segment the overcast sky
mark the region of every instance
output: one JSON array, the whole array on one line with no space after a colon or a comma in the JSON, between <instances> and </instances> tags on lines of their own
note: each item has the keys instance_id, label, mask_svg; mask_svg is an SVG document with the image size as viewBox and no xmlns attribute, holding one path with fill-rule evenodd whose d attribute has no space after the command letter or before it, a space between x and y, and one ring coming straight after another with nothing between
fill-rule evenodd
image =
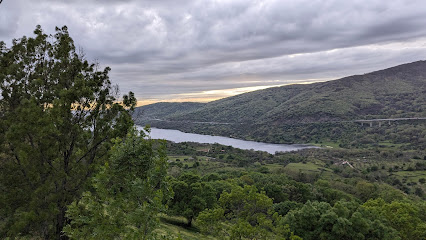
<instances>
[{"instance_id":1,"label":"overcast sky","mask_svg":"<svg viewBox=\"0 0 426 240\"><path fill-rule=\"evenodd\" d=\"M114 83L119 84L122 94L132 90L142 103L161 101L206 101L266 87L296 83L305 83L334 79L355 74L361 74L409 62L426 59L426 0L292 0L221 0L215 1L201 0L40 0L4 0L0 7L0 41L4 41L10 46L11 39L31 35L38 23L48 33L53 33L55 26L67 25L76 45L83 48L88 59L95 60L112 68L111 77Z\"/></svg>"}]
</instances>

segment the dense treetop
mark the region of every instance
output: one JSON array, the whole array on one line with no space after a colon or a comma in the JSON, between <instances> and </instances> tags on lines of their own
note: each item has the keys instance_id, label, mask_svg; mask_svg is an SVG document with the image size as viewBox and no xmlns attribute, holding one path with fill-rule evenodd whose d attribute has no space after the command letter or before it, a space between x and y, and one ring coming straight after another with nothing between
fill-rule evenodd
<instances>
[{"instance_id":1,"label":"dense treetop","mask_svg":"<svg viewBox=\"0 0 426 240\"><path fill-rule=\"evenodd\" d=\"M69 35L67 27L57 28L55 35L46 35L39 25L34 31L35 37L24 37L13 40L13 44L9 49L4 43L0 44L0 127L0 209L1 221L0 236L16 236L20 235L41 236L45 238L58 238L66 221L65 214L67 207L85 188L88 179L99 165L104 163L107 158L112 139L116 137L124 137L133 123L128 110L133 108L136 102L132 93L124 97L124 101L119 103L117 97L117 89L112 85L108 75L111 68L99 69L98 65L87 61L82 53L77 52L72 39Z\"/></svg>"}]
</instances>

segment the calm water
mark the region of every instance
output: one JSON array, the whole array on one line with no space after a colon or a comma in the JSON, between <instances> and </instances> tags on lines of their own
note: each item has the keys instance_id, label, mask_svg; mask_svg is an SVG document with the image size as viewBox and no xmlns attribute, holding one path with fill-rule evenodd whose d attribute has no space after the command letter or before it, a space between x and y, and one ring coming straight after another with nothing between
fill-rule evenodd
<instances>
[{"instance_id":1,"label":"calm water","mask_svg":"<svg viewBox=\"0 0 426 240\"><path fill-rule=\"evenodd\" d=\"M225 137L219 136L203 135L190 133L186 133L176 130L151 128L151 135L150 133L152 139L164 139L178 143L183 142L190 142L207 143L211 144L216 143L237 148L249 150L252 149L258 151L265 151L272 154L276 152L285 152L299 150L307 148L317 148L314 146L293 144L289 145L285 144L275 144L241 140ZM138 126L138 129L142 129L142 127Z\"/></svg>"}]
</instances>

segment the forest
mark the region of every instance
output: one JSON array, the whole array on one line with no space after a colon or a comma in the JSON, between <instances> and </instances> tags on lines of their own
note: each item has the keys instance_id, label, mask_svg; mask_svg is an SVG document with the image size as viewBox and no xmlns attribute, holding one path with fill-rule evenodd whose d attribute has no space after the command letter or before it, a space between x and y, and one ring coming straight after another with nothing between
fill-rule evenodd
<instances>
[{"instance_id":1,"label":"forest","mask_svg":"<svg viewBox=\"0 0 426 240\"><path fill-rule=\"evenodd\" d=\"M177 143L149 138L150 127L146 126L144 131L137 131L133 120L136 104L134 92L121 96L109 77L110 67L100 68L99 64L89 62L76 48L67 27L57 28L55 34L49 36L38 25L33 36L14 40L11 48L0 42L0 87L2 96L0 100L0 237L4 239L283 239L293 240L306 239L401 239L420 240L426 238L426 153L424 148L426 130L424 121L407 121L384 126L362 126L357 123L337 124L321 123L270 130L264 124L249 134L241 128L236 128L235 136L278 142L309 142L322 148L274 154L250 150L243 150L217 144ZM416 98L417 105L410 110L421 116L424 102ZM205 104L193 104L182 108L192 111ZM229 133L230 129L221 124L215 132L223 131ZM384 107L383 114L394 110ZM403 112L395 112L395 116L404 116ZM394 103L393 94L388 101Z\"/></svg>"}]
</instances>

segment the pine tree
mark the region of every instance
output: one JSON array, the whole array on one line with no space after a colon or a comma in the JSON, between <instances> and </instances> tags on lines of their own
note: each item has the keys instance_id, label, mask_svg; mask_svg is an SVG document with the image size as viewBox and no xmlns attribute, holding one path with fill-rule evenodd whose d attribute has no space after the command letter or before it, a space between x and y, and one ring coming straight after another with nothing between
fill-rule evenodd
<instances>
[{"instance_id":1,"label":"pine tree","mask_svg":"<svg viewBox=\"0 0 426 240\"><path fill-rule=\"evenodd\" d=\"M105 162L113 138L125 136L129 128L133 124L129 111L134 108L136 100L132 92L128 94L122 103L117 102L118 88L112 86L108 75L110 68L99 70L97 64L90 63L84 59L84 54L77 52L72 39L69 35L67 27L57 28L55 35L46 35L38 25L32 38L23 37L13 41L13 46L8 49L4 43L0 43L0 90L2 95L0 104L0 237L34 236L49 239L58 239L67 238L61 233L67 221L65 216L67 205L80 196L87 184L87 179L92 176L96 167Z\"/></svg>"}]
</instances>

